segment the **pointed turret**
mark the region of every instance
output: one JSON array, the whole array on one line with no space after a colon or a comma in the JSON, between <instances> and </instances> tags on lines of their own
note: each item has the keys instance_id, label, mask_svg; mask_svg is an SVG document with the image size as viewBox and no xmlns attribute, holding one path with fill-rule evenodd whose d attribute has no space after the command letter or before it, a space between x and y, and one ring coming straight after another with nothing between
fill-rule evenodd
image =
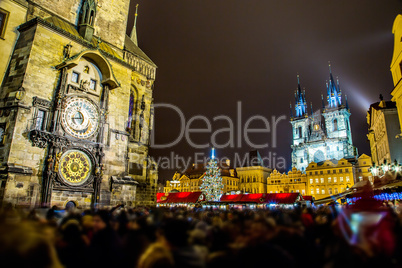
<instances>
[{"instance_id":1,"label":"pointed turret","mask_svg":"<svg viewBox=\"0 0 402 268\"><path fill-rule=\"evenodd\" d=\"M295 107L296 117L308 116L307 115L307 105L305 95L305 90L302 91L300 83L300 79L299 75L297 75L298 85L298 87L295 93Z\"/></svg>"},{"instance_id":2,"label":"pointed turret","mask_svg":"<svg viewBox=\"0 0 402 268\"><path fill-rule=\"evenodd\" d=\"M350 111L347 98L347 95L345 95L345 105L347 110Z\"/></svg>"},{"instance_id":3,"label":"pointed turret","mask_svg":"<svg viewBox=\"0 0 402 268\"><path fill-rule=\"evenodd\" d=\"M335 81L333 77L331 68L331 64L329 62L329 67L330 75L329 80L326 84L327 88L327 99L329 108L334 108L338 107L342 105L341 94L340 88L339 85L339 81L337 78L337 83L335 83Z\"/></svg>"},{"instance_id":4,"label":"pointed turret","mask_svg":"<svg viewBox=\"0 0 402 268\"><path fill-rule=\"evenodd\" d=\"M138 45L138 43L136 29L136 25L138 13L138 8L139 4L137 4L136 7L134 23L132 31L131 30L130 38L137 47Z\"/></svg>"}]
</instances>

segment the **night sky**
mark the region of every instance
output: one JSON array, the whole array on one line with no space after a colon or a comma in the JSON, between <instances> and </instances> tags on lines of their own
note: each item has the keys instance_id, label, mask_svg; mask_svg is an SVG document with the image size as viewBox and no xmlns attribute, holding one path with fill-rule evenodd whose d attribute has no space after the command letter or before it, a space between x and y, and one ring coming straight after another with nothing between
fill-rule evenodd
<instances>
[{"instance_id":1,"label":"night sky","mask_svg":"<svg viewBox=\"0 0 402 268\"><path fill-rule=\"evenodd\" d=\"M301 86L305 87L307 102L312 102L314 110L321 108L321 94L326 94L325 83L329 76L328 64L330 60L334 77L339 77L342 93L347 94L350 107L353 142L360 153L370 154L367 133L366 113L371 103L378 101L379 94L390 100L393 84L389 68L393 50L392 26L396 15L402 12L402 2L398 0L350 0L340 1L306 0L302 1L290 0L275 1L271 0L132 0L127 33L131 33L135 4L140 3L137 24L138 45L158 66L154 91L154 104L168 103L176 106L185 114L186 124L193 116L202 115L211 120L213 132L230 127L224 120L212 121L215 116L224 115L233 119L235 132L235 146L217 149L217 156L230 158L233 164L236 152L243 158L245 153L253 149L242 140L241 146L237 141L238 101L242 104L242 125L250 116L261 115L272 124L272 116L279 117L285 114L286 118L277 124L277 145L273 149L272 138L274 133L258 133L250 134L251 141L256 144L269 143L268 147L258 150L263 157L275 156L286 160L286 171L290 168L291 126L289 122L289 101L294 105L294 91L297 87L297 74L300 75ZM156 144L169 143L180 135L180 120L177 112L167 108L157 108L155 112L155 140ZM209 154L209 148L195 149L183 138L177 145L162 149L151 148L151 154L158 162L172 155L194 159L196 153ZM183 170L183 164L168 169L159 167L159 177L161 181L170 179L175 170ZM192 141L199 144L211 143L211 133L191 134ZM229 132L217 134L217 142L224 145L229 139ZM205 123L197 119L191 127L205 128ZM249 124L254 128L264 127L261 120Z\"/></svg>"}]
</instances>

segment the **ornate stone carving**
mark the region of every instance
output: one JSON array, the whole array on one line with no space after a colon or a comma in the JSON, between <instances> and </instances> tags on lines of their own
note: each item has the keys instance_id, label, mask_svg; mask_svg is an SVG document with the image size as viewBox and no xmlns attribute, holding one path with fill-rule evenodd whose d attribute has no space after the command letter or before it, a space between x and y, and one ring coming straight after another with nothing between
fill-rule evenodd
<instances>
[{"instance_id":1,"label":"ornate stone carving","mask_svg":"<svg viewBox=\"0 0 402 268\"><path fill-rule=\"evenodd\" d=\"M62 137L44 131L38 130L32 130L30 133L29 137L32 143L32 145L41 148L45 148L48 144L52 144L52 146L60 148L67 147L71 145L71 141L64 137Z\"/></svg>"},{"instance_id":2,"label":"ornate stone carving","mask_svg":"<svg viewBox=\"0 0 402 268\"><path fill-rule=\"evenodd\" d=\"M47 100L39 98L40 97L35 96L34 98L33 96L33 101L32 105L35 106L40 106L48 108L51 107L51 102Z\"/></svg>"}]
</instances>

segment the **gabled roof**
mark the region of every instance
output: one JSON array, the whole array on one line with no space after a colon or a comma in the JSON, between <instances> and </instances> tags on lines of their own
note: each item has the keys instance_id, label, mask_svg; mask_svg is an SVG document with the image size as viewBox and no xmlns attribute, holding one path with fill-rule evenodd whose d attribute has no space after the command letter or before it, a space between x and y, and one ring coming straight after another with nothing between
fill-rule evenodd
<instances>
[{"instance_id":1,"label":"gabled roof","mask_svg":"<svg viewBox=\"0 0 402 268\"><path fill-rule=\"evenodd\" d=\"M57 28L63 32L68 34L69 35L81 40L87 42L79 33L76 28L76 26L58 17L54 16L51 16L44 19L44 22L48 23L52 26ZM116 58L117 58L121 60L123 59L117 54L115 50L111 48L108 44L104 42L100 42L99 45L99 49L111 55ZM94 36L93 35L91 42L90 42L93 47L97 47L98 45L98 38Z\"/></svg>"},{"instance_id":2,"label":"gabled roof","mask_svg":"<svg viewBox=\"0 0 402 268\"><path fill-rule=\"evenodd\" d=\"M134 43L127 34L126 36L125 34L125 39L124 48L128 51L141 58L149 63L155 67L157 67L155 63L137 46Z\"/></svg>"}]
</instances>

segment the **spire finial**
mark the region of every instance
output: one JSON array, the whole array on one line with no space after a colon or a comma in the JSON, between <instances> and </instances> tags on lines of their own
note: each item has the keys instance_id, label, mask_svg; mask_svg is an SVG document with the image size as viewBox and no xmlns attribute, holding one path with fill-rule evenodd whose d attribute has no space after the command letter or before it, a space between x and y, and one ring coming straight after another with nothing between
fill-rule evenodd
<instances>
[{"instance_id":1,"label":"spire finial","mask_svg":"<svg viewBox=\"0 0 402 268\"><path fill-rule=\"evenodd\" d=\"M212 148L211 155L211 159L215 159L215 150L216 149Z\"/></svg>"},{"instance_id":2,"label":"spire finial","mask_svg":"<svg viewBox=\"0 0 402 268\"><path fill-rule=\"evenodd\" d=\"M332 73L331 66L331 62L329 60L328 63L330 73Z\"/></svg>"},{"instance_id":3,"label":"spire finial","mask_svg":"<svg viewBox=\"0 0 402 268\"><path fill-rule=\"evenodd\" d=\"M137 47L138 46L138 42L137 38L136 27L138 12L138 8L139 4L137 4L136 7L134 23L130 36L130 38L134 43Z\"/></svg>"},{"instance_id":4,"label":"spire finial","mask_svg":"<svg viewBox=\"0 0 402 268\"><path fill-rule=\"evenodd\" d=\"M298 72L297 75L298 84L300 84L300 77Z\"/></svg>"},{"instance_id":5,"label":"spire finial","mask_svg":"<svg viewBox=\"0 0 402 268\"><path fill-rule=\"evenodd\" d=\"M137 18L138 14L138 8L139 4L137 3L136 7L135 18L134 23L134 27L136 27Z\"/></svg>"}]
</instances>

